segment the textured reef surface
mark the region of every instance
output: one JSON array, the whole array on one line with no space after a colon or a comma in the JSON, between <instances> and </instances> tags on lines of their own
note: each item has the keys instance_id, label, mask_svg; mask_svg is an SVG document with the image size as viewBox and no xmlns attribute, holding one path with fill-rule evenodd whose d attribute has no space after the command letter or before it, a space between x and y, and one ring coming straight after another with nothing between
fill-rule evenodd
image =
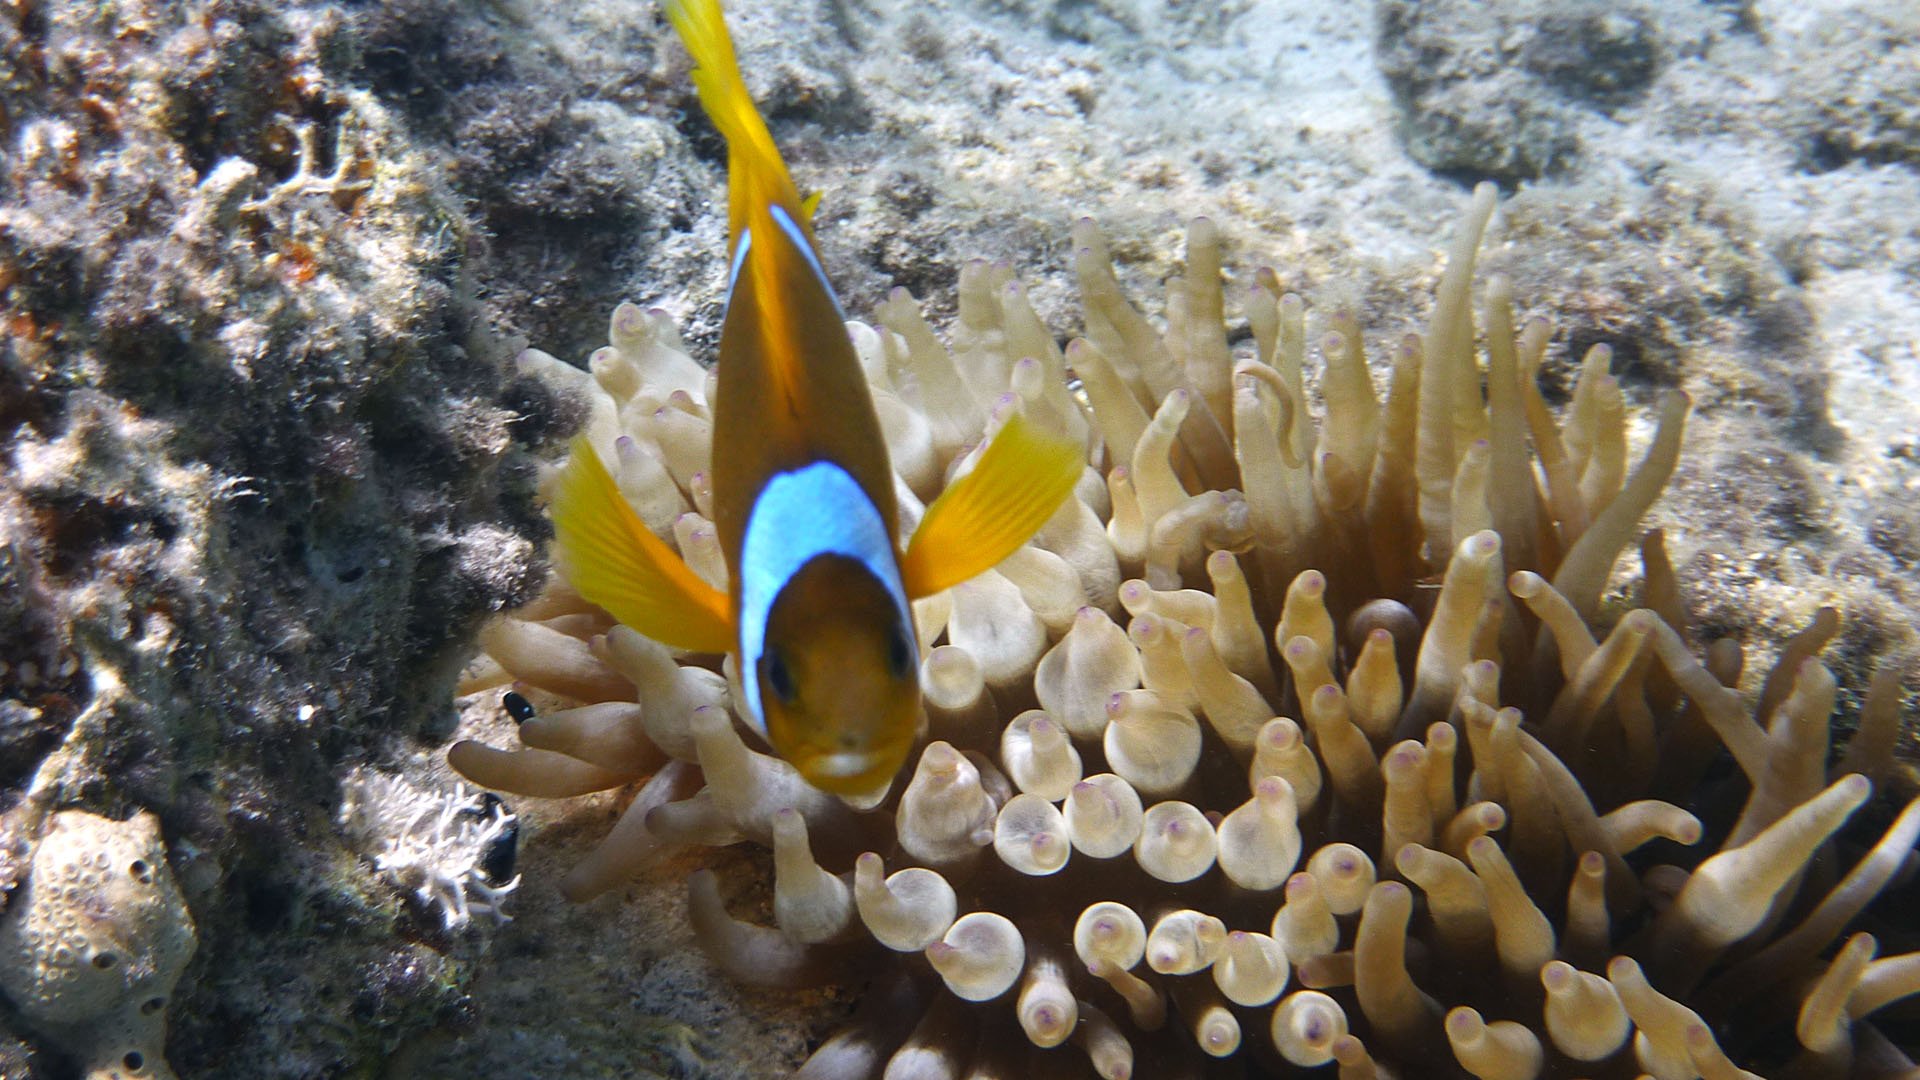
<instances>
[{"instance_id":1,"label":"textured reef surface","mask_svg":"<svg viewBox=\"0 0 1920 1080\"><path fill-rule=\"evenodd\" d=\"M671 320L691 357L709 360L721 313L724 161L687 87L685 59L653 5L35 2L0 9L0 914L0 935L65 924L34 876L88 836L124 866L74 894L133 914L108 977L49 1005L32 943L0 958L0 1078L165 1074L197 1077L775 1075L846 1023L857 995L843 985L798 995L740 986L696 944L686 880L710 867L733 917L773 926L775 856L755 845L673 855L584 905L563 900L562 885L620 818L630 791L499 804L458 785L443 756L456 736L512 745L499 687L455 700L460 669L546 581L537 477L591 410L516 359L527 344L582 365L623 299L649 334ZM1213 222L1232 358L1256 357L1263 331L1247 299L1267 266L1275 289L1305 297L1310 350L1333 328L1362 346L1384 400L1401 335L1429 325L1444 249L1472 181L1492 179L1508 190L1480 251L1480 272L1511 280L1518 323L1552 320L1534 382L1556 424L1572 425L1590 346L1608 346L1602 405L1625 439L1601 459L1640 462L1669 390L1693 401L1672 477L1642 523L1657 528L1697 646L1730 637L1744 646L1743 710L1786 699L1766 674L1824 641L1838 730L1852 730L1879 662L1911 653L1920 560L1920 18L1908 2L1589 4L1577 0L1175 3L1152 0L938 0L909 4L774 0L730 13L749 81L804 188L819 189L822 257L852 317L898 331L900 286L957 353L977 341L962 278L1019 284L1038 341L1099 340L1081 287L1075 221L1097 218L1120 287L1158 321L1167 279L1195 273L1187 222ZM1843 832L1830 878L1880 838L1906 797L1901 768L1877 769L1881 788ZM1631 555L1594 617L1604 634L1642 602ZM1311 363L1301 399L1318 418L1330 396ZM542 688L595 702L606 680ZM1913 676L1889 690L1913 713ZM1040 621L1049 648L1073 630ZM1896 754L1915 760L1910 718Z\"/></svg>"}]
</instances>

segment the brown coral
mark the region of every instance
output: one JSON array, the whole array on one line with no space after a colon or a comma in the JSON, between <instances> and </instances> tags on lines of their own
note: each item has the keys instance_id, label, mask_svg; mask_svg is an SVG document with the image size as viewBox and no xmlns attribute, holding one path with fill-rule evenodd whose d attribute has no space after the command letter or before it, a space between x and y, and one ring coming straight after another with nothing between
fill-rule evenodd
<instances>
[{"instance_id":1,"label":"brown coral","mask_svg":"<svg viewBox=\"0 0 1920 1080\"><path fill-rule=\"evenodd\" d=\"M1003 270L967 267L951 353L898 291L872 328L853 323L911 521L1011 409L1087 439L1090 467L1074 498L1027 548L989 574L918 604L928 727L918 760L877 805L852 805L810 789L788 765L745 744L717 657L677 656L592 610L556 579L540 602L491 628L468 690L519 682L583 703L523 725L521 750L455 745L453 765L484 786L554 798L645 781L611 835L564 883L575 899L607 889L672 847L753 841L773 848L775 930L734 919L709 874L691 880L694 927L718 966L761 984L870 977L872 1009L815 1053L800 1075L1186 1075L1234 1054L1256 1072L1338 1063L1343 1077L1426 1071L1443 1059L1484 1080L1609 1072L1673 1079L1767 1071L1874 1077L1912 1067L1863 1017L1915 986L1913 955L1877 961L1872 937L1840 935L1889 881L1920 832L1920 801L1835 885L1836 832L1868 798L1897 722L1894 679L1877 682L1849 751L1827 767L1835 682L1816 655L1835 630L1830 612L1788 648L1752 709L1733 692L1741 650L1722 640L1697 657L1660 534L1638 532L1678 459L1687 399L1668 394L1646 454L1630 468L1624 404L1603 346L1588 355L1571 405L1557 425L1532 378L1551 334L1540 321L1515 330L1505 281L1486 288L1482 372L1469 289L1475 252L1495 199L1483 186L1454 245L1428 330L1396 348L1384 401L1376 396L1354 316L1333 312L1315 342L1324 361L1317 418L1306 391L1307 311L1264 270L1246 303L1255 355L1235 360L1223 328L1217 229L1198 221L1161 332L1123 298L1091 222L1073 234L1087 330L1062 353ZM708 525L706 379L663 316L623 305L588 375L535 352L524 363L589 402L588 433L644 520L717 584L725 573ZM1616 560L1639 539L1639 607L1597 627ZM1722 745L1745 783L1702 786Z\"/></svg>"}]
</instances>

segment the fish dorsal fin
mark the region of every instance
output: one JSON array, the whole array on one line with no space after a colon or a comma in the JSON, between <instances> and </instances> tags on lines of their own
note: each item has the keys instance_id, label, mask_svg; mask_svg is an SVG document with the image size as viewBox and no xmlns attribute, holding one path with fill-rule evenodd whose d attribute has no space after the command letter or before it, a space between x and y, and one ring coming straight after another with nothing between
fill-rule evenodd
<instances>
[{"instance_id":1,"label":"fish dorsal fin","mask_svg":"<svg viewBox=\"0 0 1920 1080\"><path fill-rule=\"evenodd\" d=\"M904 587L910 598L926 597L967 580L999 563L1033 535L1071 494L1084 469L1084 454L1079 443L1042 430L1021 414L1013 414L988 446L971 472L947 488L926 511L900 563Z\"/></svg>"},{"instance_id":2,"label":"fish dorsal fin","mask_svg":"<svg viewBox=\"0 0 1920 1080\"><path fill-rule=\"evenodd\" d=\"M755 105L741 75L737 55L718 0L666 0L665 11L696 64L692 78L705 111L728 145L730 263L733 268L729 306L743 283L755 291L762 318L774 322L767 337L792 338L793 327L777 325L791 317L791 305L781 303L776 294L784 269L780 232L796 232L799 246L812 257L811 207L804 203L766 124ZM797 379L788 364L775 364L768 371L789 398L797 393Z\"/></svg>"},{"instance_id":3,"label":"fish dorsal fin","mask_svg":"<svg viewBox=\"0 0 1920 1080\"><path fill-rule=\"evenodd\" d=\"M666 645L697 652L726 653L734 649L734 633L727 596L695 575L682 559L652 533L626 501L585 435L572 443L570 459L557 480L550 509L556 532L555 557L564 577L583 598L599 606L627 626Z\"/></svg>"},{"instance_id":4,"label":"fish dorsal fin","mask_svg":"<svg viewBox=\"0 0 1920 1080\"><path fill-rule=\"evenodd\" d=\"M767 205L784 206L804 230L810 227L810 214L806 209L765 123L746 88L718 0L666 0L665 12L697 65L691 76L705 110L728 144L730 191L730 255L737 246L755 211Z\"/></svg>"}]
</instances>

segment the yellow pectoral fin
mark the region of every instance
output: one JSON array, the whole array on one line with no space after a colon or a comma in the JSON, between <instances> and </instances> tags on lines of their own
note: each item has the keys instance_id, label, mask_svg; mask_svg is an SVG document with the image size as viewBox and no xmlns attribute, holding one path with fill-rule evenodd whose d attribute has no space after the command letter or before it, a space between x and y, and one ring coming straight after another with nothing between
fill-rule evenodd
<instances>
[{"instance_id":1,"label":"yellow pectoral fin","mask_svg":"<svg viewBox=\"0 0 1920 1080\"><path fill-rule=\"evenodd\" d=\"M556 484L550 509L556 531L555 554L562 573L578 593L636 631L665 644L690 651L724 653L735 647L728 597L695 575L682 559L651 532L627 502L585 436L574 439L570 459Z\"/></svg>"},{"instance_id":2,"label":"yellow pectoral fin","mask_svg":"<svg viewBox=\"0 0 1920 1080\"><path fill-rule=\"evenodd\" d=\"M1016 412L982 454L974 469L947 489L928 507L900 564L906 593L913 598L931 595L966 580L996 565L1032 536L1069 497L1084 468L1084 451L1077 442L1043 431Z\"/></svg>"}]
</instances>

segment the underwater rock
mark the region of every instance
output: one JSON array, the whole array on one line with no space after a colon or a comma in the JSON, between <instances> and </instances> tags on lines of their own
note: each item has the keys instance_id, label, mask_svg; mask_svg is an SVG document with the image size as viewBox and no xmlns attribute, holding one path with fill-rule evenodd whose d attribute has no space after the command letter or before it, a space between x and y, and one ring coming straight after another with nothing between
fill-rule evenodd
<instances>
[{"instance_id":1,"label":"underwater rock","mask_svg":"<svg viewBox=\"0 0 1920 1080\"><path fill-rule=\"evenodd\" d=\"M1577 121L1568 105L1543 90L1542 82L1612 81L1581 66L1594 62L1577 43L1558 42L1545 35L1538 18L1550 3L1488 4L1442 0L1390 0L1377 6L1379 68L1396 93L1408 152L1421 163L1440 172L1474 178L1492 178L1508 184L1565 171L1581 149Z\"/></svg>"},{"instance_id":2,"label":"underwater rock","mask_svg":"<svg viewBox=\"0 0 1920 1080\"><path fill-rule=\"evenodd\" d=\"M1823 12L1818 16L1799 10L1780 11L1779 26L1785 48L1803 58L1805 78L1794 80L1784 95L1808 169L1827 171L1855 162L1920 167L1920 16L1912 6L1893 0L1878 0ZM1819 57L1844 56L1839 63L1823 63Z\"/></svg>"},{"instance_id":3,"label":"underwater rock","mask_svg":"<svg viewBox=\"0 0 1920 1080\"><path fill-rule=\"evenodd\" d=\"M343 1028L314 1023L316 1003L294 1002L237 1027L206 1003L268 997L279 974L251 959L264 925L286 936L277 947L347 967L335 934L293 930L316 891L337 843L324 826L303 843L305 814L332 797L337 762L389 736L434 726L474 621L537 586L533 517L514 487L503 352L469 328L479 316L465 264L473 229L435 160L414 149L400 119L362 86L353 34L336 7L36 3L0 19L5 192L0 211L0 699L0 804L30 824L74 804L120 816L137 806L157 816L182 859L180 885L200 915L207 978L182 990L208 996L176 1015L174 1065L203 1075L213 1060L255 1060L241 1071L261 1077L302 1029L344 1058Z\"/></svg>"}]
</instances>

